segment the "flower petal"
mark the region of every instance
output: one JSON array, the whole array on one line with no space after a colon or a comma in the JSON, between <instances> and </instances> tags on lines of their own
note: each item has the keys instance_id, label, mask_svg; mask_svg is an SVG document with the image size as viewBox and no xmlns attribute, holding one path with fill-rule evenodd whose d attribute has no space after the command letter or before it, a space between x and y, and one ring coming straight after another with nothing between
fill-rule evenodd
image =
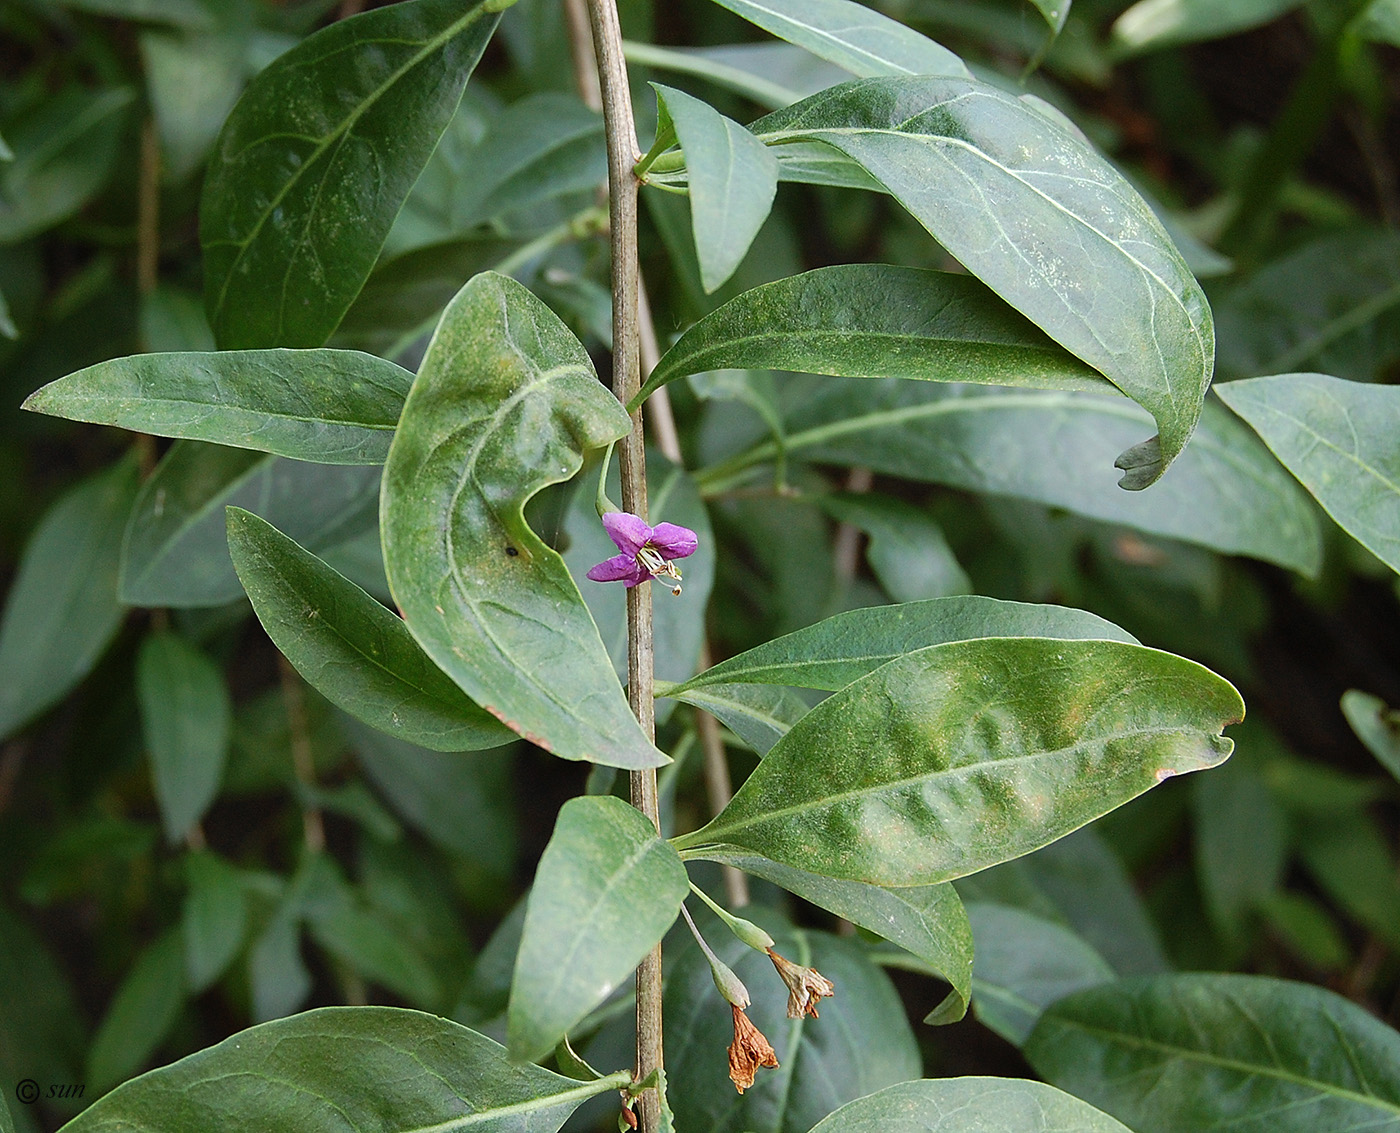
<instances>
[{"instance_id":1,"label":"flower petal","mask_svg":"<svg viewBox=\"0 0 1400 1133\"><path fill-rule=\"evenodd\" d=\"M634 556L653 536L653 529L643 520L634 514L619 511L605 513L601 518L605 530L619 550L630 556Z\"/></svg>"},{"instance_id":2,"label":"flower petal","mask_svg":"<svg viewBox=\"0 0 1400 1133\"><path fill-rule=\"evenodd\" d=\"M598 564L588 571L586 577L591 580L598 582L624 581L629 588L645 581L648 575L633 556L623 553Z\"/></svg>"},{"instance_id":3,"label":"flower petal","mask_svg":"<svg viewBox=\"0 0 1400 1133\"><path fill-rule=\"evenodd\" d=\"M679 525L664 522L659 524L653 529L650 542L663 559L670 560L687 557L695 552L698 546L698 537L694 531Z\"/></svg>"}]
</instances>

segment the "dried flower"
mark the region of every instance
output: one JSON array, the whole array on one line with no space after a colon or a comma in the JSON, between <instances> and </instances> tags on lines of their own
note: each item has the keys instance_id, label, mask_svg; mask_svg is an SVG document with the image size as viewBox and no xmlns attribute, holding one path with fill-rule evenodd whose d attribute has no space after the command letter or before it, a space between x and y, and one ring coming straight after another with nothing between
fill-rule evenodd
<instances>
[{"instance_id":1,"label":"dried flower","mask_svg":"<svg viewBox=\"0 0 1400 1133\"><path fill-rule=\"evenodd\" d=\"M775 1068L779 1065L776 1054L766 1038L748 1018L743 1009L736 1005L730 1005L733 1015L734 1037L728 1051L729 1063L729 1075L740 1095L754 1083L755 1071L760 1066Z\"/></svg>"},{"instance_id":2,"label":"dried flower","mask_svg":"<svg viewBox=\"0 0 1400 1133\"><path fill-rule=\"evenodd\" d=\"M603 526L621 553L595 566L587 572L588 579L599 582L623 581L628 589L650 579L664 576L674 595L681 594L681 573L672 560L686 557L697 551L698 539L694 531L674 524L664 522L652 527L635 514L610 510L601 516Z\"/></svg>"},{"instance_id":3,"label":"dried flower","mask_svg":"<svg viewBox=\"0 0 1400 1133\"><path fill-rule=\"evenodd\" d=\"M817 1002L820 998L834 996L834 984L813 968L796 965L769 948L767 953L789 991L787 1014L789 1018L800 1018L804 1015L818 1018Z\"/></svg>"}]
</instances>

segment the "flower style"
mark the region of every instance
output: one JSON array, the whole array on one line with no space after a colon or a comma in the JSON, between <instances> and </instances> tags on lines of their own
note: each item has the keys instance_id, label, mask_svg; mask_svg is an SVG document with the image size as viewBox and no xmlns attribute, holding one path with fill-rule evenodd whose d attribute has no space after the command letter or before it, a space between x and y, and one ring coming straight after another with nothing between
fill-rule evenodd
<instances>
[{"instance_id":1,"label":"flower style","mask_svg":"<svg viewBox=\"0 0 1400 1133\"><path fill-rule=\"evenodd\" d=\"M635 514L611 510L601 516L604 528L621 553L591 568L587 573L588 579L599 582L623 581L629 589L647 580L664 576L674 595L681 595L681 573L672 560L687 557L696 551L699 542L694 531L678 525L664 522L652 527Z\"/></svg>"},{"instance_id":2,"label":"flower style","mask_svg":"<svg viewBox=\"0 0 1400 1133\"><path fill-rule=\"evenodd\" d=\"M776 1053L762 1033L748 1018L740 1006L731 1003L734 1028L734 1037L728 1051L729 1065L729 1075L737 1090L741 1094L754 1083L755 1071L760 1066L775 1068L779 1065Z\"/></svg>"},{"instance_id":3,"label":"flower style","mask_svg":"<svg viewBox=\"0 0 1400 1133\"><path fill-rule=\"evenodd\" d=\"M787 1017L795 1019L807 1014L814 1018L818 1017L817 1003L820 998L834 996L834 984L813 968L796 965L769 948L767 953L789 991Z\"/></svg>"}]
</instances>

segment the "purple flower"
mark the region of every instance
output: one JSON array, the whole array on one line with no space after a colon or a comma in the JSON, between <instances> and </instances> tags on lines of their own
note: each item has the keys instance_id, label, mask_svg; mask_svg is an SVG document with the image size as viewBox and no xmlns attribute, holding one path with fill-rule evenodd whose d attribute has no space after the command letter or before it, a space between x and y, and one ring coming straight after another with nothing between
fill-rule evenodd
<instances>
[{"instance_id":1,"label":"purple flower","mask_svg":"<svg viewBox=\"0 0 1400 1133\"><path fill-rule=\"evenodd\" d=\"M587 572L588 579L599 582L622 581L630 588L655 577L665 576L675 596L681 593L681 573L671 560L687 557L696 551L699 542L694 531L665 521L653 528L638 516L620 511L611 511L601 516L604 528L621 553L595 566Z\"/></svg>"}]
</instances>

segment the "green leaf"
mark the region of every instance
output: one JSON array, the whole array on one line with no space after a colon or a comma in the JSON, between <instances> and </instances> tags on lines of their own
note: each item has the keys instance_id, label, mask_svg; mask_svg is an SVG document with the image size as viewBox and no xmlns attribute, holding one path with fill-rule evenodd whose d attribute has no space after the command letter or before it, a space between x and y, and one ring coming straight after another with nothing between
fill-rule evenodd
<instances>
[{"instance_id":1,"label":"green leaf","mask_svg":"<svg viewBox=\"0 0 1400 1133\"><path fill-rule=\"evenodd\" d=\"M116 992L88 1052L85 1084L96 1093L106 1090L141 1069L149 1060L174 1027L186 998L183 938L180 930L171 930L141 952ZM76 1122L64 1127L71 1130Z\"/></svg>"},{"instance_id":2,"label":"green leaf","mask_svg":"<svg viewBox=\"0 0 1400 1133\"><path fill-rule=\"evenodd\" d=\"M401 619L353 583L256 516L236 508L227 509L229 549L240 580L265 631L302 676L336 706L388 734L431 750L457 752L499 746L516 736L468 698L420 649Z\"/></svg>"},{"instance_id":3,"label":"green leaf","mask_svg":"<svg viewBox=\"0 0 1400 1133\"><path fill-rule=\"evenodd\" d=\"M1120 1117L1139 1133L1228 1128L1239 1133L1316 1133L1320 1130L1386 1128L1400 1122L1400 1036L1361 1008L1320 987L1249 975L1191 974L1127 980L1078 993L1048 1008L1024 1050L1040 1074Z\"/></svg>"},{"instance_id":4,"label":"green leaf","mask_svg":"<svg viewBox=\"0 0 1400 1133\"><path fill-rule=\"evenodd\" d=\"M143 643L137 663L137 689L146 744L151 760L155 792L168 842L176 843L201 819L218 792L229 747L232 710L231 699L220 668L197 648L173 633L155 633Z\"/></svg>"},{"instance_id":5,"label":"green leaf","mask_svg":"<svg viewBox=\"0 0 1400 1133\"><path fill-rule=\"evenodd\" d=\"M902 655L934 645L988 637L1091 638L1136 643L1136 639L1108 621L1088 612L1064 607L1012 602L978 596L960 596L887 606L877 606L845 612L722 661L683 684L665 691L667 696L716 684L743 683L773 684L836 691Z\"/></svg>"},{"instance_id":6,"label":"green leaf","mask_svg":"<svg viewBox=\"0 0 1400 1133\"><path fill-rule=\"evenodd\" d=\"M887 593L898 602L910 602L970 593L974 587L957 561L938 524L926 510L892 497L863 493L825 496L820 501L822 508L838 522L852 525L870 536L866 556L873 572Z\"/></svg>"},{"instance_id":7,"label":"green leaf","mask_svg":"<svg viewBox=\"0 0 1400 1133\"><path fill-rule=\"evenodd\" d=\"M1223 767L1217 774L1193 779L1193 829L1196 871L1205 905L1217 928L1227 938L1237 940L1243 936L1249 917L1280 889L1288 857L1289 818L1260 777L1245 763Z\"/></svg>"},{"instance_id":8,"label":"green leaf","mask_svg":"<svg viewBox=\"0 0 1400 1133\"><path fill-rule=\"evenodd\" d=\"M58 0L58 6L74 10L123 19L182 27L206 29L213 25L214 18L203 0Z\"/></svg>"},{"instance_id":9,"label":"green leaf","mask_svg":"<svg viewBox=\"0 0 1400 1133\"><path fill-rule=\"evenodd\" d=\"M182 919L185 976L190 993L198 995L220 978L243 946L247 929L247 903L238 871L214 853L199 851L188 854L184 862L187 887Z\"/></svg>"},{"instance_id":10,"label":"green leaf","mask_svg":"<svg viewBox=\"0 0 1400 1133\"><path fill-rule=\"evenodd\" d=\"M271 918L249 951L247 967L251 1001L251 1017L258 1022L291 1014L305 1002L311 991L312 977L302 957L300 947L303 892L308 871L303 867L288 885Z\"/></svg>"},{"instance_id":11,"label":"green leaf","mask_svg":"<svg viewBox=\"0 0 1400 1133\"><path fill-rule=\"evenodd\" d=\"M633 807L608 795L572 799L560 810L553 834L541 858L529 897L508 1008L508 1047L514 1061L536 1060L553 1050L562 1037L624 981L674 922L689 886L686 871L674 849L661 839L651 822Z\"/></svg>"},{"instance_id":12,"label":"green leaf","mask_svg":"<svg viewBox=\"0 0 1400 1133\"><path fill-rule=\"evenodd\" d=\"M1400 431L1400 389L1359 384L1320 374L1286 374L1228 383L1220 387L1222 400L1255 429L1283 464L1302 483L1339 525L1390 567L1400 572Z\"/></svg>"},{"instance_id":13,"label":"green leaf","mask_svg":"<svg viewBox=\"0 0 1400 1133\"><path fill-rule=\"evenodd\" d=\"M1069 14L1072 0L1032 0L1033 5L1040 11L1055 36L1062 31Z\"/></svg>"},{"instance_id":14,"label":"green leaf","mask_svg":"<svg viewBox=\"0 0 1400 1133\"><path fill-rule=\"evenodd\" d=\"M278 58L252 81L225 123L211 160L200 209L200 239L204 251L206 302L219 345L226 349L280 346L321 347L369 275L394 219L459 104L467 80L498 22L499 0L414 0L332 23Z\"/></svg>"},{"instance_id":15,"label":"green leaf","mask_svg":"<svg viewBox=\"0 0 1400 1133\"><path fill-rule=\"evenodd\" d=\"M215 345L199 296L193 290L166 284L142 297L140 315L140 340L146 348L154 352L171 352L188 351L213 352Z\"/></svg>"},{"instance_id":16,"label":"green leaf","mask_svg":"<svg viewBox=\"0 0 1400 1133\"><path fill-rule=\"evenodd\" d=\"M683 148L690 193L692 224L704 291L711 294L729 279L746 255L755 236L769 214L777 187L779 165L769 149L739 124L719 113L706 103L673 88L653 83L658 103L658 138L675 137Z\"/></svg>"},{"instance_id":17,"label":"green leaf","mask_svg":"<svg viewBox=\"0 0 1400 1133\"><path fill-rule=\"evenodd\" d=\"M70 489L49 509L25 547L0 620L0 738L8 736L68 694L91 670L121 625L125 612L117 597L117 577L123 529L137 492L140 474L133 455Z\"/></svg>"},{"instance_id":18,"label":"green leaf","mask_svg":"<svg viewBox=\"0 0 1400 1133\"><path fill-rule=\"evenodd\" d=\"M1341 709L1352 729L1376 759L1400 782L1400 716L1379 698L1356 689L1350 689L1341 697Z\"/></svg>"},{"instance_id":19,"label":"green leaf","mask_svg":"<svg viewBox=\"0 0 1400 1133\"><path fill-rule=\"evenodd\" d=\"M714 0L719 4L773 35L804 48L858 76L918 74L968 77L967 67L954 53L906 26L852 0Z\"/></svg>"},{"instance_id":20,"label":"green leaf","mask_svg":"<svg viewBox=\"0 0 1400 1133\"><path fill-rule=\"evenodd\" d=\"M379 476L377 468L303 463L235 448L185 441L173 445L144 484L132 509L123 547L120 595L135 605L191 607L224 605L244 594L229 553L225 507L249 508L304 547L325 557L374 528Z\"/></svg>"},{"instance_id":21,"label":"green leaf","mask_svg":"<svg viewBox=\"0 0 1400 1133\"><path fill-rule=\"evenodd\" d=\"M413 376L393 363L359 352L318 349L235 351L135 355L104 362L48 384L27 398L22 408L61 417L116 426L154 435L201 440L318 463L379 466L384 460Z\"/></svg>"},{"instance_id":22,"label":"green leaf","mask_svg":"<svg viewBox=\"0 0 1400 1133\"><path fill-rule=\"evenodd\" d=\"M138 1129L221 1133L285 1127L292 1112L302 1133L327 1133L348 1128L392 1131L477 1129L484 1133L553 1133L583 1100L629 1083L631 1071L621 1071L584 1085L535 1066L509 1064L504 1049L486 1037L444 1019L414 1011L384 1007L330 1007L254 1027L115 1090L64 1127L63 1133L102 1133Z\"/></svg>"},{"instance_id":23,"label":"green leaf","mask_svg":"<svg viewBox=\"0 0 1400 1133\"><path fill-rule=\"evenodd\" d=\"M789 459L867 467L879 473L1037 501L1093 518L1273 562L1313 576L1321 564L1321 538L1313 505L1261 443L1219 406L1208 402L1193 442L1176 462L1173 474L1150 493L1116 493L1108 466L1114 452L1149 425L1145 414L1125 401L1081 394L890 381L816 384L816 379L792 378L788 394L790 410L783 447ZM706 492L760 461L773 459L779 447L770 442L696 476Z\"/></svg>"},{"instance_id":24,"label":"green leaf","mask_svg":"<svg viewBox=\"0 0 1400 1133\"><path fill-rule=\"evenodd\" d=\"M232 27L211 32L150 30L140 34L139 42L150 101L161 144L161 172L165 181L179 184L191 176L204 161L243 88L247 72L248 36L242 27Z\"/></svg>"},{"instance_id":25,"label":"green leaf","mask_svg":"<svg viewBox=\"0 0 1400 1133\"><path fill-rule=\"evenodd\" d=\"M1365 38L1400 46L1400 4L1395 0L1375 0L1361 16L1357 26L1360 33Z\"/></svg>"},{"instance_id":26,"label":"green leaf","mask_svg":"<svg viewBox=\"0 0 1400 1133\"><path fill-rule=\"evenodd\" d=\"M1400 949L1400 880L1394 853L1380 827L1373 818L1362 812L1327 816L1309 816L1302 822L1297 842L1299 853L1307 870L1340 907L1394 949Z\"/></svg>"},{"instance_id":27,"label":"green leaf","mask_svg":"<svg viewBox=\"0 0 1400 1133\"><path fill-rule=\"evenodd\" d=\"M584 451L625 435L631 423L622 408L598 382L585 350L557 317L524 287L505 276L483 272L464 287L445 312L409 396L383 473L382 534L390 585L408 627L425 651L470 697L512 729L560 757L635 768L667 762L633 718L597 629L561 557L532 532L524 517L524 504L544 487L566 480L580 469Z\"/></svg>"},{"instance_id":28,"label":"green leaf","mask_svg":"<svg viewBox=\"0 0 1400 1133\"><path fill-rule=\"evenodd\" d=\"M956 878L1029 852L1076 829L1172 776L1217 765L1234 746L1220 731L1243 716L1243 704L1232 685L1191 661L1122 642L994 638L935 645L904 655L851 684L813 709L771 750L721 813L702 829L674 839L678 849L730 844L814 873L880 885L927 885Z\"/></svg>"},{"instance_id":29,"label":"green leaf","mask_svg":"<svg viewBox=\"0 0 1400 1133\"><path fill-rule=\"evenodd\" d=\"M13 341L19 339L19 331L14 322L6 299L2 291L0 293L0 335Z\"/></svg>"},{"instance_id":30,"label":"green leaf","mask_svg":"<svg viewBox=\"0 0 1400 1133\"><path fill-rule=\"evenodd\" d=\"M0 1133L15 1133L15 1127L5 1099L0 1096Z\"/></svg>"},{"instance_id":31,"label":"green leaf","mask_svg":"<svg viewBox=\"0 0 1400 1133\"><path fill-rule=\"evenodd\" d=\"M1133 52L1155 50L1171 45L1224 37L1268 23L1302 4L1305 0L1140 0L1119 16L1113 27L1113 38L1122 47Z\"/></svg>"},{"instance_id":32,"label":"green leaf","mask_svg":"<svg viewBox=\"0 0 1400 1133\"><path fill-rule=\"evenodd\" d=\"M772 369L862 378L899 378L1079 390L1107 390L1110 383L1055 343L971 276L881 264L848 264L816 269L743 292L697 322L661 357L638 398L682 376L720 369Z\"/></svg>"},{"instance_id":33,"label":"green leaf","mask_svg":"<svg viewBox=\"0 0 1400 1133\"><path fill-rule=\"evenodd\" d=\"M648 43L624 41L624 55L629 64L692 75L739 94L765 108L778 109L826 87L848 79L849 73L796 45L781 42L739 43L702 47L665 47Z\"/></svg>"},{"instance_id":34,"label":"green leaf","mask_svg":"<svg viewBox=\"0 0 1400 1133\"><path fill-rule=\"evenodd\" d=\"M844 1105L812 1129L812 1133L967 1133L974 1130L1013 1130L1017 1133L1132 1133L1125 1126L1079 1099L1045 1084L1027 1080L985 1077L963 1077L952 1079L922 1080L895 1085Z\"/></svg>"},{"instance_id":35,"label":"green leaf","mask_svg":"<svg viewBox=\"0 0 1400 1133\"><path fill-rule=\"evenodd\" d=\"M750 127L765 143L822 142L855 161L886 188L966 268L1069 351L1095 368L1155 417L1160 436L1119 456L1123 488L1140 489L1155 481L1182 449L1194 430L1213 368L1214 337L1210 311L1203 293L1154 213L1118 172L1089 145L1007 92L983 83L949 78L911 77L872 79L844 84L759 120Z\"/></svg>"},{"instance_id":36,"label":"green leaf","mask_svg":"<svg viewBox=\"0 0 1400 1133\"><path fill-rule=\"evenodd\" d=\"M657 682L658 697L670 697L702 709L720 720L759 755L764 755L811 709L807 703L789 688L751 684L709 684L681 692Z\"/></svg>"},{"instance_id":37,"label":"green leaf","mask_svg":"<svg viewBox=\"0 0 1400 1133\"><path fill-rule=\"evenodd\" d=\"M702 857L736 867L770 882L881 937L914 956L933 973L953 986L950 994L924 1021L939 1025L960 1021L967 1011L973 975L973 931L960 899L951 884L895 888L885 888L825 877L780 864L757 855L722 850Z\"/></svg>"},{"instance_id":38,"label":"green leaf","mask_svg":"<svg viewBox=\"0 0 1400 1133\"><path fill-rule=\"evenodd\" d=\"M979 1021L1017 1047L1025 1042L1044 1008L1073 992L1114 980L1114 971L1097 951L1069 928L1018 908L986 902L972 902L966 908L976 949L972 975L973 1005Z\"/></svg>"},{"instance_id":39,"label":"green leaf","mask_svg":"<svg viewBox=\"0 0 1400 1133\"><path fill-rule=\"evenodd\" d=\"M732 1011L716 992L706 959L689 939L672 951L676 957L666 981L664 1005L669 1092L678 1128L716 1133L803 1133L838 1105L921 1073L918 1048L899 998L888 977L871 962L858 942L791 926L767 910L751 906L742 912L774 936L777 951L795 964L814 967L835 984L835 997L820 1001L820 1018L786 1019L786 998L769 959L740 942L701 909L694 913L711 946L754 995L747 1015L775 1047L779 1067L758 1070L754 1085L738 1098L729 1079L725 1050L733 1034Z\"/></svg>"}]
</instances>

